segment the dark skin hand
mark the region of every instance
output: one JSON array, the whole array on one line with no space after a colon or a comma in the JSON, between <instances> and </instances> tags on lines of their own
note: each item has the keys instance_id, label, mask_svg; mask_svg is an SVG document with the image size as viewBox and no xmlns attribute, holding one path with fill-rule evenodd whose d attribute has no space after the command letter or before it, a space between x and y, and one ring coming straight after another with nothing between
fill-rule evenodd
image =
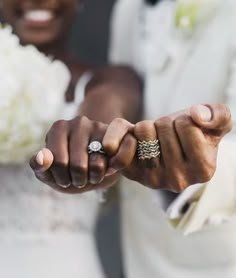
<instances>
[{"instance_id":1,"label":"dark skin hand","mask_svg":"<svg viewBox=\"0 0 236 278\"><path fill-rule=\"evenodd\" d=\"M34 171L37 178L43 182L50 185L58 190L71 193L78 192L82 192L100 187L109 186L117 181L119 174L111 175L103 180L103 177L108 160L104 155L94 154L88 156L87 149L88 143L92 140L102 140L108 125L113 119L119 117L128 119L131 122L136 122L141 115L142 99L142 84L136 73L124 66L107 66L93 71L93 77L86 89L86 94L85 99L79 107L79 116L70 121L59 121L54 123L47 136L46 146L52 151L52 153L47 149L43 149L39 154L31 159L31 166ZM74 186L67 189L63 189L73 182L69 179L73 179ZM104 181L95 187L94 184L103 181ZM77 188L84 186L85 184L87 188ZM128 122L128 126L134 126ZM77 142L81 147L77 148ZM132 138L129 134L128 138ZM68 147L70 151L68 155Z\"/></svg>"},{"instance_id":2,"label":"dark skin hand","mask_svg":"<svg viewBox=\"0 0 236 278\"><path fill-rule=\"evenodd\" d=\"M176 192L181 192L188 186L197 183L201 183L209 181L212 177L216 168L216 164L218 145L223 136L231 130L232 126L231 118L229 109L225 105L219 104L205 106L201 105L194 106L188 110L183 111L158 119L154 122L148 121L144 121L137 124L134 129L135 137L139 140L151 140L157 138L160 140L160 144L161 154L160 158L152 158L150 163L146 165L146 161L139 160L136 156L131 165L123 170L123 174L130 179L135 180L142 184L155 189L164 189Z\"/></svg>"},{"instance_id":3,"label":"dark skin hand","mask_svg":"<svg viewBox=\"0 0 236 278\"><path fill-rule=\"evenodd\" d=\"M31 160L31 165L38 179L58 190L69 193L77 193L110 186L116 182L121 173L130 179L135 180L148 187L158 189L162 188L176 192L180 192L188 186L195 183L208 181L215 173L218 145L223 136L230 131L232 125L228 108L222 104L206 105L196 105L191 108L159 119L155 121L142 121L134 125L124 119L116 118L109 125L91 120L84 116L80 116L70 121L60 121L54 124L48 134L46 147ZM153 158L149 161L139 160L136 154L137 141L148 141L156 138L160 139L161 157ZM107 155L99 154L88 154L87 149L89 142L95 140L101 141Z\"/></svg>"}]
</instances>

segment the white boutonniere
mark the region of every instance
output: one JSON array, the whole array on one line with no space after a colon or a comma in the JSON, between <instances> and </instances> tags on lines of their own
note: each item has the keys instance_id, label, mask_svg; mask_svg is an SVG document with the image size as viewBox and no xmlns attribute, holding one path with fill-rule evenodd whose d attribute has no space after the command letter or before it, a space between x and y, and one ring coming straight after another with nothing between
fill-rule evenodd
<instances>
[{"instance_id":1,"label":"white boutonniere","mask_svg":"<svg viewBox=\"0 0 236 278\"><path fill-rule=\"evenodd\" d=\"M198 25L202 22L210 18L215 12L220 0L177 0L176 2L176 6L174 16L175 25L176 29L187 33L192 33L196 27Z\"/></svg>"}]
</instances>

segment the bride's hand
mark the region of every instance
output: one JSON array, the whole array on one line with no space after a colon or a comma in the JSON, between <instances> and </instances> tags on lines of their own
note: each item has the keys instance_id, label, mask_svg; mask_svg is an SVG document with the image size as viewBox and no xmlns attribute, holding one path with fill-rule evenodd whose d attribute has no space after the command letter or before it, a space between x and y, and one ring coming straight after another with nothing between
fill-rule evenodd
<instances>
[{"instance_id":1,"label":"bride's hand","mask_svg":"<svg viewBox=\"0 0 236 278\"><path fill-rule=\"evenodd\" d=\"M115 119L108 125L98 122L89 120L87 117L79 116L74 119L69 121L58 121L53 124L47 135L46 143L46 147L41 150L36 156L32 157L30 164L37 178L57 190L69 193L78 193L82 192L110 186L118 180L119 173L113 169L109 168L109 158L114 155L116 168L123 168L130 164L133 159L136 149L136 140L128 132L132 130L133 125L122 119ZM103 147L100 152L96 152L88 153L88 145L94 141L100 142Z\"/></svg>"}]
</instances>

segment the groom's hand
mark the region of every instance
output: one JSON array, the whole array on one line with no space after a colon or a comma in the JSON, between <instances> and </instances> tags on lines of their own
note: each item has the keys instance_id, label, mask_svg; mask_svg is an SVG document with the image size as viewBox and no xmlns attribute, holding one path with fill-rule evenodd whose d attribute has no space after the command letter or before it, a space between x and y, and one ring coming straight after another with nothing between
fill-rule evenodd
<instances>
[{"instance_id":1,"label":"groom's hand","mask_svg":"<svg viewBox=\"0 0 236 278\"><path fill-rule=\"evenodd\" d=\"M223 136L231 130L232 124L229 110L225 105L219 104L214 105L196 105L191 108L159 119L154 122L150 121L144 121L137 124L134 129L134 134L138 141L144 142L148 145L156 139L159 139L160 151L160 156L153 157L152 159L140 159L136 156L131 165L124 170L123 174L129 178L137 181L148 187L156 189L165 189L176 192L180 192L190 185L209 181L212 177L216 168L218 145ZM144 153L149 153L144 148Z\"/></svg>"}]
</instances>

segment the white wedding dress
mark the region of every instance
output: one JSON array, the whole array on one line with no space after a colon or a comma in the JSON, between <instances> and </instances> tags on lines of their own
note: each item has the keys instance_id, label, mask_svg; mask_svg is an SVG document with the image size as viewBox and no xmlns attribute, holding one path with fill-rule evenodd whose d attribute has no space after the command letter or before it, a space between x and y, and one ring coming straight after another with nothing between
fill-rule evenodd
<instances>
[{"instance_id":1,"label":"white wedding dress","mask_svg":"<svg viewBox=\"0 0 236 278\"><path fill-rule=\"evenodd\" d=\"M95 193L93 192L80 195L69 195L58 193L46 185L42 184L35 178L33 173L28 164L18 165L0 166L0 277L9 278L40 278L44 277L57 278L77 278L81 277L86 278L102 278L104 275L99 262L93 233L97 215L99 203Z\"/></svg>"}]
</instances>

